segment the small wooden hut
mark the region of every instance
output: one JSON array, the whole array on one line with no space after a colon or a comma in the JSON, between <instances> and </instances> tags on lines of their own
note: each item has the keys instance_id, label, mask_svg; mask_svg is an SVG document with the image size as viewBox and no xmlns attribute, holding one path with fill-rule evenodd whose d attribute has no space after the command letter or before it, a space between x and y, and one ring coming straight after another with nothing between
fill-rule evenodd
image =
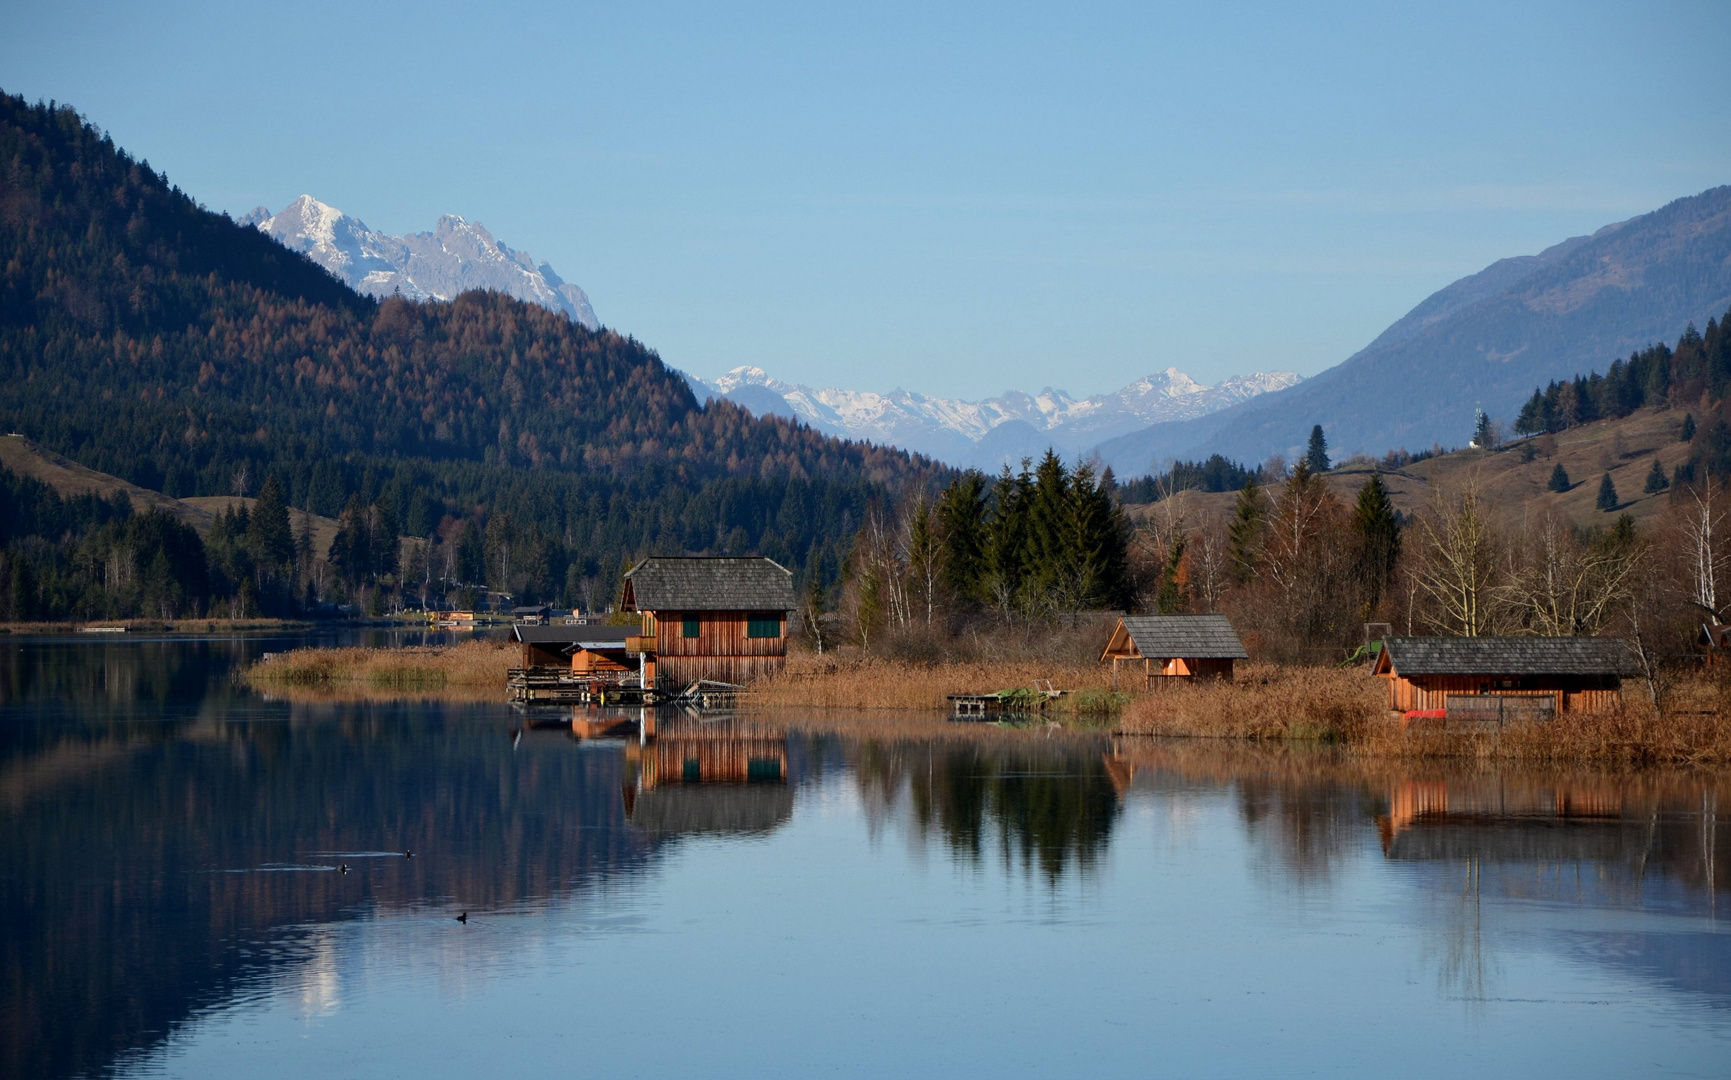
<instances>
[{"instance_id":1,"label":"small wooden hut","mask_svg":"<svg viewBox=\"0 0 1731 1080\"><path fill-rule=\"evenodd\" d=\"M641 613L641 632L628 643L641 658L644 688L676 694L702 680L741 685L779 669L785 661L787 618L796 607L791 573L771 559L758 557L654 557L645 559L626 574L620 610Z\"/></svg>"},{"instance_id":2,"label":"small wooden hut","mask_svg":"<svg viewBox=\"0 0 1731 1080\"><path fill-rule=\"evenodd\" d=\"M513 628L513 636L520 644L522 652L521 667L525 669L554 667L569 668L574 674L594 674L626 671L635 668L635 661L627 654L627 639L637 634L637 628L632 626L515 624Z\"/></svg>"},{"instance_id":3,"label":"small wooden hut","mask_svg":"<svg viewBox=\"0 0 1731 1080\"><path fill-rule=\"evenodd\" d=\"M1392 637L1385 640L1373 670L1389 682L1389 707L1408 720L1422 718L1503 722L1515 718L1546 719L1560 712L1604 710L1613 707L1620 698L1622 677L1638 672L1628 645L1619 639L1576 637Z\"/></svg>"},{"instance_id":4,"label":"small wooden hut","mask_svg":"<svg viewBox=\"0 0 1731 1080\"><path fill-rule=\"evenodd\" d=\"M1229 620L1222 614L1195 615L1127 616L1120 618L1100 658L1111 662L1115 688L1118 683L1120 666L1128 662L1134 669L1139 664L1146 687L1158 685L1160 679L1233 679L1235 661L1249 657Z\"/></svg>"}]
</instances>

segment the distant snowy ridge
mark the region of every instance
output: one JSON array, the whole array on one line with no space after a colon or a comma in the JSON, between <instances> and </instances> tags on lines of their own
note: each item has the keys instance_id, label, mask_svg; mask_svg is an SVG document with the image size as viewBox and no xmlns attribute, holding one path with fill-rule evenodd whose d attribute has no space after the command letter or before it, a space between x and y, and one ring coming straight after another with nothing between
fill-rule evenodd
<instances>
[{"instance_id":1,"label":"distant snowy ridge","mask_svg":"<svg viewBox=\"0 0 1731 1080\"><path fill-rule=\"evenodd\" d=\"M441 216L432 231L399 237L371 230L360 220L304 194L274 216L262 205L239 220L243 225L253 225L293 250L300 251L359 291L380 298L398 294L406 298L447 300L469 289L490 289L563 313L592 331L600 325L582 288L563 281L545 261L537 265L529 255L499 242L483 226L456 215Z\"/></svg>"},{"instance_id":2,"label":"distant snowy ridge","mask_svg":"<svg viewBox=\"0 0 1731 1080\"><path fill-rule=\"evenodd\" d=\"M743 365L712 381L694 380L704 391L736 401L759 414L771 412L798 418L827 433L920 451L952 464L992 468L1053 447L1067 454L1084 453L1098 443L1161 422L1203 416L1258 395L1296 385L1302 377L1292 372L1263 372L1240 376L1206 387L1175 368L1149 375L1114 393L1078 399L1051 387L1033 395L1015 390L980 402L934 397L899 389L885 393L827 388L819 389L774 378L760 368Z\"/></svg>"}]
</instances>

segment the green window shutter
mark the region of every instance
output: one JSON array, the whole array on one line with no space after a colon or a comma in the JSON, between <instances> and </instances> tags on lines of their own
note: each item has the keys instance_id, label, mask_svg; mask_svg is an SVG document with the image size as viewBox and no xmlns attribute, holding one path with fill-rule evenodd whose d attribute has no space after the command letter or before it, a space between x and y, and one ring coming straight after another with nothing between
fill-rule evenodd
<instances>
[{"instance_id":1,"label":"green window shutter","mask_svg":"<svg viewBox=\"0 0 1731 1080\"><path fill-rule=\"evenodd\" d=\"M779 617L772 617L764 618L752 617L748 619L747 634L748 638L775 638L781 636L781 621Z\"/></svg>"},{"instance_id":2,"label":"green window shutter","mask_svg":"<svg viewBox=\"0 0 1731 1080\"><path fill-rule=\"evenodd\" d=\"M701 631L701 620L694 617L687 617L683 619L682 634L683 638L692 639L700 637Z\"/></svg>"}]
</instances>

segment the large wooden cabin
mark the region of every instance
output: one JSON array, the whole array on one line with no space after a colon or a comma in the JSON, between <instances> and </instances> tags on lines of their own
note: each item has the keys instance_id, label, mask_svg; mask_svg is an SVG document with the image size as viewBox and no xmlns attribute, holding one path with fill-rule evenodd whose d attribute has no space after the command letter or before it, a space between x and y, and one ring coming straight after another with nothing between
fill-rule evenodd
<instances>
[{"instance_id":1,"label":"large wooden cabin","mask_svg":"<svg viewBox=\"0 0 1731 1080\"><path fill-rule=\"evenodd\" d=\"M1512 718L1544 719L1562 712L1600 711L1614 707L1620 699L1622 677L1635 673L1633 654L1622 640L1579 637L1391 637L1384 641L1373 670L1389 683L1389 708L1409 720L1417 718L1501 722Z\"/></svg>"},{"instance_id":2,"label":"large wooden cabin","mask_svg":"<svg viewBox=\"0 0 1731 1080\"><path fill-rule=\"evenodd\" d=\"M791 573L770 559L755 557L654 557L645 559L626 574L621 609L641 613L641 633L630 642L641 659L645 688L676 695L700 680L742 685L779 669L785 661L788 615L796 608Z\"/></svg>"},{"instance_id":3,"label":"large wooden cabin","mask_svg":"<svg viewBox=\"0 0 1731 1080\"><path fill-rule=\"evenodd\" d=\"M1120 618L1100 658L1112 664L1114 687L1118 682L1120 666L1127 664L1142 675L1146 687L1158 686L1161 679L1233 679L1235 661L1249 657L1229 620L1222 614L1129 616Z\"/></svg>"}]
</instances>

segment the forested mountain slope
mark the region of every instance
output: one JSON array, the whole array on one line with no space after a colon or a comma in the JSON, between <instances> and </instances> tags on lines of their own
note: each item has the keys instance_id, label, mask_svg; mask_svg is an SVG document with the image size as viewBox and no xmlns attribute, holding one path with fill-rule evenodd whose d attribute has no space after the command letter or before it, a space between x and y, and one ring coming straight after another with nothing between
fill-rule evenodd
<instances>
[{"instance_id":1,"label":"forested mountain slope","mask_svg":"<svg viewBox=\"0 0 1731 1080\"><path fill-rule=\"evenodd\" d=\"M0 426L92 468L175 497L256 492L266 474L278 477L290 504L334 517L351 497L393 500L398 514L417 496L431 501L411 524L508 515L514 528L537 530L537 550L563 545L546 566L502 573L500 585L551 596L574 565L580 576L610 576L624 558L650 551L761 551L794 564L835 563L868 501L884 489L922 480L937 470L922 458L829 438L781 418L754 418L732 403L699 404L682 378L639 342L497 294L469 293L448 302L373 301L256 230L207 211L71 111L0 94Z\"/></svg>"},{"instance_id":2,"label":"forested mountain slope","mask_svg":"<svg viewBox=\"0 0 1731 1080\"><path fill-rule=\"evenodd\" d=\"M1432 295L1347 361L1289 389L1265 395L1205 418L1159 425L1102 445L1101 454L1122 476L1144 473L1155 458L1204 458L1215 452L1250 463L1301 448L1313 424L1322 423L1331 445L1343 452L1463 445L1471 436L1476 408L1509 422L1535 386L1582 371L1600 370L1650 344L1671 339L1689 321L1700 326L1731 304L1731 192L1731 185L1675 201L1656 211L1559 244L1536 256L1505 259Z\"/></svg>"}]
</instances>

